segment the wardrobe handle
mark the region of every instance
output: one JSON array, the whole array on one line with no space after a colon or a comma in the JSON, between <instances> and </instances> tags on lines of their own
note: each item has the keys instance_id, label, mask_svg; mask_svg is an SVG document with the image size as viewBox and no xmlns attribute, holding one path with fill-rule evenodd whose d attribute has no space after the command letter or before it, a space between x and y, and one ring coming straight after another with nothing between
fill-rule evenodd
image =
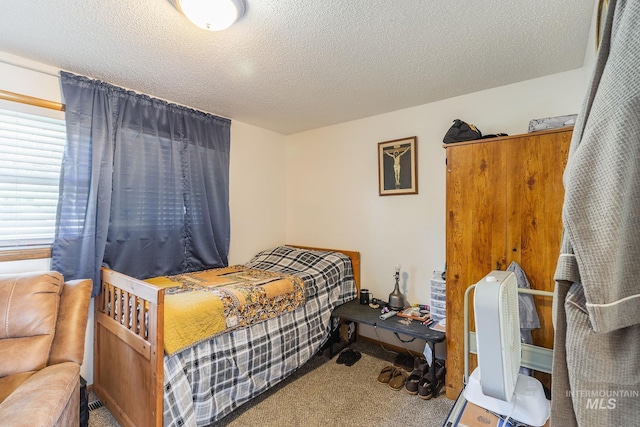
<instances>
[{"instance_id":1,"label":"wardrobe handle","mask_svg":"<svg viewBox=\"0 0 640 427\"><path fill-rule=\"evenodd\" d=\"M515 247L513 247L512 250L512 252L517 252L517 248Z\"/></svg>"},{"instance_id":2,"label":"wardrobe handle","mask_svg":"<svg viewBox=\"0 0 640 427\"><path fill-rule=\"evenodd\" d=\"M500 270L501 269L501 265L499 261L496 261L496 270Z\"/></svg>"}]
</instances>

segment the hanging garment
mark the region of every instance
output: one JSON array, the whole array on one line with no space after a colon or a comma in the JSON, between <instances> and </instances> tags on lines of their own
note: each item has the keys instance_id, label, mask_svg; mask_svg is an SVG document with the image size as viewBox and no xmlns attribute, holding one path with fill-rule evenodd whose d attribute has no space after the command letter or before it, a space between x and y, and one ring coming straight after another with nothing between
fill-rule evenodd
<instances>
[{"instance_id":1,"label":"hanging garment","mask_svg":"<svg viewBox=\"0 0 640 427\"><path fill-rule=\"evenodd\" d=\"M640 415L640 217L640 102L640 1L611 0L594 73L586 99L575 127L567 166L564 175L565 197L563 209L563 239L555 277L556 283L553 313L555 332L551 413L551 426L636 426Z\"/></svg>"},{"instance_id":2,"label":"hanging garment","mask_svg":"<svg viewBox=\"0 0 640 427\"><path fill-rule=\"evenodd\" d=\"M519 318L520 324L521 342L529 344L533 344L531 336L531 330L540 327L540 324L533 297L532 295L519 293L518 297L519 309ZM524 271L518 263L514 261L512 261L506 270L514 273L516 277L518 288L523 288L530 289L531 287L526 275Z\"/></svg>"},{"instance_id":3,"label":"hanging garment","mask_svg":"<svg viewBox=\"0 0 640 427\"><path fill-rule=\"evenodd\" d=\"M520 331L521 343L533 344L532 334L532 330L540 327L540 324L533 297L532 295L520 293L518 295ZM525 272L517 262L512 261L506 270L515 273L518 288L523 288L530 289L531 287ZM528 368L521 367L519 372L524 375L533 376L533 371Z\"/></svg>"}]
</instances>

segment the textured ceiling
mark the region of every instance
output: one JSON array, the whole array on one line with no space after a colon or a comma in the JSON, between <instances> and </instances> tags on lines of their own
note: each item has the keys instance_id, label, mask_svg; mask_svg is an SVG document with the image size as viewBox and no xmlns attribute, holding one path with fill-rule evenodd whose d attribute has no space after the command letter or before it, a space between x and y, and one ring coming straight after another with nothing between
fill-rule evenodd
<instances>
[{"instance_id":1,"label":"textured ceiling","mask_svg":"<svg viewBox=\"0 0 640 427\"><path fill-rule=\"evenodd\" d=\"M387 112L582 67L595 2L586 0L484 0L435 1L431 0L248 0L246 13L232 28L222 32L209 32L195 27L166 0L113 1L109 0L27 0L17 1L1 0L0 50L181 104L285 134L289 134Z\"/></svg>"}]
</instances>

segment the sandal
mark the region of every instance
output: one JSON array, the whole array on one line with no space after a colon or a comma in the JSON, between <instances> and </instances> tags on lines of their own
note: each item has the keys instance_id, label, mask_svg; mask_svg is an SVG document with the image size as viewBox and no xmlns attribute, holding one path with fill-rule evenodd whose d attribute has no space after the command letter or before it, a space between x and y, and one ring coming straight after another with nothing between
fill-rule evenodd
<instances>
[{"instance_id":1,"label":"sandal","mask_svg":"<svg viewBox=\"0 0 640 427\"><path fill-rule=\"evenodd\" d=\"M388 384L396 369L391 366L385 366L381 371L377 379L378 382L384 384Z\"/></svg>"},{"instance_id":2,"label":"sandal","mask_svg":"<svg viewBox=\"0 0 640 427\"><path fill-rule=\"evenodd\" d=\"M416 359L415 369L411 373L408 377L406 381L406 391L410 394L415 396L418 392L418 386L420 379L424 376L429 372L429 367L425 360L424 363L419 362L419 359Z\"/></svg>"},{"instance_id":3,"label":"sandal","mask_svg":"<svg viewBox=\"0 0 640 427\"><path fill-rule=\"evenodd\" d=\"M436 397L444 382L446 371L444 361L436 360L432 368L435 370L435 388L431 381L432 374L426 374L419 380L418 385L418 395L422 398L426 400Z\"/></svg>"},{"instance_id":4,"label":"sandal","mask_svg":"<svg viewBox=\"0 0 640 427\"><path fill-rule=\"evenodd\" d=\"M433 387L430 379L424 376L418 381L418 389L417 394L423 399L428 400L432 398L433 394Z\"/></svg>"},{"instance_id":5,"label":"sandal","mask_svg":"<svg viewBox=\"0 0 640 427\"><path fill-rule=\"evenodd\" d=\"M436 389L435 387L433 396L436 397L441 388L445 383L445 379L446 371L445 362L443 361L438 361L440 362L436 364L437 368L436 373Z\"/></svg>"},{"instance_id":6,"label":"sandal","mask_svg":"<svg viewBox=\"0 0 640 427\"><path fill-rule=\"evenodd\" d=\"M435 363L434 370L435 368L436 377L436 381L440 383L444 383L446 373L446 369L444 361L438 360L436 360Z\"/></svg>"},{"instance_id":7,"label":"sandal","mask_svg":"<svg viewBox=\"0 0 640 427\"><path fill-rule=\"evenodd\" d=\"M424 357L416 357L414 361L414 366L413 368L415 372L417 370L423 372L427 372L429 368L429 365Z\"/></svg>"},{"instance_id":8,"label":"sandal","mask_svg":"<svg viewBox=\"0 0 640 427\"><path fill-rule=\"evenodd\" d=\"M418 385L420 381L422 375L419 373L415 373L415 371L409 375L409 376L406 381L406 392L412 395L416 395L418 392Z\"/></svg>"},{"instance_id":9,"label":"sandal","mask_svg":"<svg viewBox=\"0 0 640 427\"><path fill-rule=\"evenodd\" d=\"M393 375L388 384L390 388L397 391L404 387L408 375L404 370L400 369L396 369Z\"/></svg>"}]
</instances>

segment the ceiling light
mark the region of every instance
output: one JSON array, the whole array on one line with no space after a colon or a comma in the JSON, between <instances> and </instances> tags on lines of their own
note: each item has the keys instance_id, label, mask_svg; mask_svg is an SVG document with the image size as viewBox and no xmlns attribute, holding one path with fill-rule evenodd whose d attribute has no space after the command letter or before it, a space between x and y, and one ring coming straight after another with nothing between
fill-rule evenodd
<instances>
[{"instance_id":1,"label":"ceiling light","mask_svg":"<svg viewBox=\"0 0 640 427\"><path fill-rule=\"evenodd\" d=\"M245 7L244 0L172 0L173 4L191 21L198 27L212 31L220 31L228 28L234 23L243 15Z\"/></svg>"}]
</instances>

